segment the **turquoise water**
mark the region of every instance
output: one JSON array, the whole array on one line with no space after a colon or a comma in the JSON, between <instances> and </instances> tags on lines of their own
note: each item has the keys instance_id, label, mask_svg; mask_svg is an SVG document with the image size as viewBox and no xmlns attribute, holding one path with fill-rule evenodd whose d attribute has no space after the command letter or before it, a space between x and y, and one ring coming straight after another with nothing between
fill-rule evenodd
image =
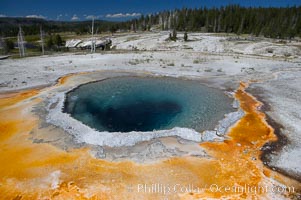
<instances>
[{"instance_id":1,"label":"turquoise water","mask_svg":"<svg viewBox=\"0 0 301 200\"><path fill-rule=\"evenodd\" d=\"M198 131L213 129L216 125L218 121L222 119L224 114L234 111L231 105L232 100L223 93L222 91L205 86L196 81L185 80L173 78L129 77L118 77L97 82L86 84L79 87L68 93L65 102L64 112L70 113L72 117L82 122L87 125L100 131L119 132L142 131L149 131L166 129L170 129L174 127L183 127L192 128Z\"/></svg>"}]
</instances>

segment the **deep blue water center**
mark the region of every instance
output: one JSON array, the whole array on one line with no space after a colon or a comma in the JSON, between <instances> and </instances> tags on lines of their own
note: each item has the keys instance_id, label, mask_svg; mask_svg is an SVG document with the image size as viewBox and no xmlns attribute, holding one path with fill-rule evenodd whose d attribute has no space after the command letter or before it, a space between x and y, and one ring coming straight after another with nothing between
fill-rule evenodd
<instances>
[{"instance_id":1,"label":"deep blue water center","mask_svg":"<svg viewBox=\"0 0 301 200\"><path fill-rule=\"evenodd\" d=\"M232 111L231 99L225 95L222 91L205 86L196 81L185 80L173 78L133 77L118 77L82 85L67 94L64 108L64 112L70 113L72 117L93 128L99 131L119 132L142 131L149 131L166 129L170 129L174 127L183 127L192 128L198 131L213 129L219 120L223 118L224 114Z\"/></svg>"}]
</instances>

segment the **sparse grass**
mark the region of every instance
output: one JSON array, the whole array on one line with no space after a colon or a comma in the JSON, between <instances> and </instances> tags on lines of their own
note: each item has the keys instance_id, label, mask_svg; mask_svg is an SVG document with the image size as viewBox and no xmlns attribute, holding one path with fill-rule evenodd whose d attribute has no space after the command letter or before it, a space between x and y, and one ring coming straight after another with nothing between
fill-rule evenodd
<instances>
[{"instance_id":1,"label":"sparse grass","mask_svg":"<svg viewBox=\"0 0 301 200\"><path fill-rule=\"evenodd\" d=\"M130 36L132 37L128 37L125 42L127 42L139 39L139 37L135 36Z\"/></svg>"},{"instance_id":2,"label":"sparse grass","mask_svg":"<svg viewBox=\"0 0 301 200\"><path fill-rule=\"evenodd\" d=\"M287 41L285 40L279 40L275 43L283 44L287 44Z\"/></svg>"},{"instance_id":3,"label":"sparse grass","mask_svg":"<svg viewBox=\"0 0 301 200\"><path fill-rule=\"evenodd\" d=\"M146 59L134 59L129 61L128 63L131 65L136 65L142 63L150 63L151 61L152 60L148 58Z\"/></svg>"},{"instance_id":4,"label":"sparse grass","mask_svg":"<svg viewBox=\"0 0 301 200\"><path fill-rule=\"evenodd\" d=\"M269 53L273 53L273 49L272 48L268 48L265 50Z\"/></svg>"},{"instance_id":5,"label":"sparse grass","mask_svg":"<svg viewBox=\"0 0 301 200\"><path fill-rule=\"evenodd\" d=\"M203 71L208 72L212 72L213 69L211 68L207 68Z\"/></svg>"},{"instance_id":6,"label":"sparse grass","mask_svg":"<svg viewBox=\"0 0 301 200\"><path fill-rule=\"evenodd\" d=\"M131 65L136 65L140 63L138 59L133 59L135 60L130 60L128 63Z\"/></svg>"},{"instance_id":7,"label":"sparse grass","mask_svg":"<svg viewBox=\"0 0 301 200\"><path fill-rule=\"evenodd\" d=\"M196 59L196 60L193 61L193 64L199 64L200 62L200 61Z\"/></svg>"},{"instance_id":8,"label":"sparse grass","mask_svg":"<svg viewBox=\"0 0 301 200\"><path fill-rule=\"evenodd\" d=\"M251 67L247 68L243 67L242 69L241 67L241 72L246 72L244 73L250 74L254 72L255 70L255 68Z\"/></svg>"},{"instance_id":9,"label":"sparse grass","mask_svg":"<svg viewBox=\"0 0 301 200\"><path fill-rule=\"evenodd\" d=\"M38 35L26 35L25 37L25 41L30 42L38 42L36 41L40 40L40 36Z\"/></svg>"},{"instance_id":10,"label":"sparse grass","mask_svg":"<svg viewBox=\"0 0 301 200\"><path fill-rule=\"evenodd\" d=\"M193 60L193 64L197 64L207 62L207 58L200 58Z\"/></svg>"},{"instance_id":11,"label":"sparse grass","mask_svg":"<svg viewBox=\"0 0 301 200\"><path fill-rule=\"evenodd\" d=\"M183 49L194 49L192 47L185 45L184 44ZM188 41L190 40L186 41L186 42L190 42Z\"/></svg>"},{"instance_id":12,"label":"sparse grass","mask_svg":"<svg viewBox=\"0 0 301 200\"><path fill-rule=\"evenodd\" d=\"M183 67L187 68L191 68L192 66L181 64L181 67L185 68Z\"/></svg>"}]
</instances>

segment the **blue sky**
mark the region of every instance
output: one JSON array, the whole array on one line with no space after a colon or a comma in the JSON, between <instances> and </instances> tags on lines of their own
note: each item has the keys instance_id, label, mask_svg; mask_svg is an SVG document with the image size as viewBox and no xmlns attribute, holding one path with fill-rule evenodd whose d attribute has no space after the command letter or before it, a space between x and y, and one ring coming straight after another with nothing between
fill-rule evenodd
<instances>
[{"instance_id":1,"label":"blue sky","mask_svg":"<svg viewBox=\"0 0 301 200\"><path fill-rule=\"evenodd\" d=\"M49 20L61 20L65 21L74 20L81 20L90 19L92 15L100 19L111 20L125 20L131 18L140 16L142 14L149 14L164 10L168 10L185 7L192 8L197 8L202 6L211 7L218 7L229 4L239 4L243 6L259 6L266 7L270 6L283 7L295 5L300 6L301 4L301 0L0 0L0 17L9 16L36 17L45 18Z\"/></svg>"}]
</instances>

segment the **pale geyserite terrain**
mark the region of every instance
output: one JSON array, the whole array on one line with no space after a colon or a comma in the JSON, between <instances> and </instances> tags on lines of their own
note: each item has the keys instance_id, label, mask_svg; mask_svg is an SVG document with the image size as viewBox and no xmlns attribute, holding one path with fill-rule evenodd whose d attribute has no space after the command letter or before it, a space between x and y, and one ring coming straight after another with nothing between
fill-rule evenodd
<instances>
[{"instance_id":1,"label":"pale geyserite terrain","mask_svg":"<svg viewBox=\"0 0 301 200\"><path fill-rule=\"evenodd\" d=\"M270 108L266 113L275 121L284 127L280 130L289 141L286 145L268 155L271 161L269 165L280 169L300 180L301 172L301 148L300 144L301 138L301 106L300 102L301 96L301 42L295 41L284 41L246 37L236 37L208 34L192 33L188 35L190 41L184 42L182 33L177 35L179 39L175 42L166 40L168 32L121 35L112 36L113 51L100 54L86 54L70 53L50 56L32 57L21 59L9 59L0 61L1 78L0 83L0 92L5 92L54 84L58 78L70 73L100 71L102 70L143 72L168 76L196 78L200 77L216 87L236 89L240 81L253 82L249 89L251 93L257 91L258 95Z\"/></svg>"}]
</instances>

